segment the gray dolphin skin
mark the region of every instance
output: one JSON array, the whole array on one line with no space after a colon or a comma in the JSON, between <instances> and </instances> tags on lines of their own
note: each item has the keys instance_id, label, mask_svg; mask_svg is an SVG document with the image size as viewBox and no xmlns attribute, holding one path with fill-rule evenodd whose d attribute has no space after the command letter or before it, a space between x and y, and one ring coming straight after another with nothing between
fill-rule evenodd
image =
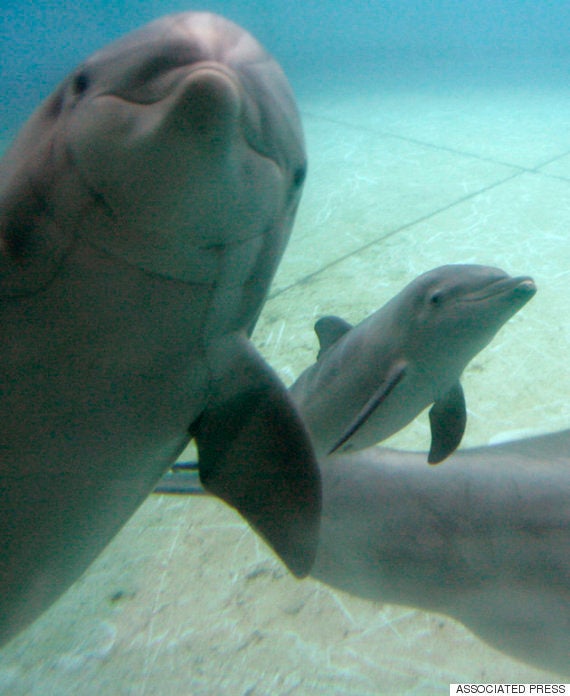
<instances>
[{"instance_id":1,"label":"gray dolphin skin","mask_svg":"<svg viewBox=\"0 0 570 696\"><path fill-rule=\"evenodd\" d=\"M494 647L528 663L570 676L570 430L501 444L457 451L443 467L426 468L425 455L376 447L354 453L329 457L322 464L324 502L319 550L312 574L323 582L369 600L406 605L451 616Z\"/></svg>"},{"instance_id":2,"label":"gray dolphin skin","mask_svg":"<svg viewBox=\"0 0 570 696\"><path fill-rule=\"evenodd\" d=\"M316 550L320 512L320 477L309 437L284 386L248 341L287 241L299 200L306 166L303 136L293 96L281 68L250 35L231 22L212 14L188 13L162 18L102 49L80 65L34 113L0 164L0 339L2 347L0 443L0 644L34 620L79 576L139 506L192 438L198 443L201 479L207 489L238 509L299 577L309 573Z\"/></svg>"},{"instance_id":3,"label":"gray dolphin skin","mask_svg":"<svg viewBox=\"0 0 570 696\"><path fill-rule=\"evenodd\" d=\"M372 601L405 605L447 615L459 621L490 645L528 663L570 676L570 429L562 432L490 446L461 450L453 454L443 467L425 467L425 453L400 451L377 447L320 459L323 488L323 511L318 552L312 576L340 590ZM201 489L192 473L179 467L160 481L157 491L170 493L197 493Z\"/></svg>"},{"instance_id":4,"label":"gray dolphin skin","mask_svg":"<svg viewBox=\"0 0 570 696\"><path fill-rule=\"evenodd\" d=\"M361 449L378 443L399 431L430 404L431 446L427 459L432 465L441 461L460 445L466 423L465 401L459 378L469 361L490 342L500 327L536 293L536 287L529 277L511 277L500 269L478 265L446 265L420 275L380 309L355 327L336 317L323 317L315 325L321 348L316 363L305 370L290 388L290 392L311 434L315 450L319 456L338 451Z\"/></svg>"}]
</instances>

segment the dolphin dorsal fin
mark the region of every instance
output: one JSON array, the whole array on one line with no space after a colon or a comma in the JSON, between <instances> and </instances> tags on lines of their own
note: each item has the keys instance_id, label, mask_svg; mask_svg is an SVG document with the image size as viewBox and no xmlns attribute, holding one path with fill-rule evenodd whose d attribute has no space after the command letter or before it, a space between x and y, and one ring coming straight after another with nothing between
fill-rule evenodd
<instances>
[{"instance_id":1,"label":"dolphin dorsal fin","mask_svg":"<svg viewBox=\"0 0 570 696\"><path fill-rule=\"evenodd\" d=\"M353 328L351 324L345 320L339 317L330 315L322 317L315 323L314 328L318 338L320 349L317 356L317 360L333 345L345 334Z\"/></svg>"}]
</instances>

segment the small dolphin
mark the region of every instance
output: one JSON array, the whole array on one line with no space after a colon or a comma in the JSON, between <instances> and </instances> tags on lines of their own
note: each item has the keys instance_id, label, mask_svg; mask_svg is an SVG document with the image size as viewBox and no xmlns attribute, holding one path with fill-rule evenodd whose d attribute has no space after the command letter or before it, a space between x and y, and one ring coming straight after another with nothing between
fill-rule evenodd
<instances>
[{"instance_id":1,"label":"small dolphin","mask_svg":"<svg viewBox=\"0 0 570 696\"><path fill-rule=\"evenodd\" d=\"M440 462L458 447L464 432L466 420L465 400L459 378L468 362L489 343L501 326L535 294L536 288L532 279L525 277L512 278L500 269L477 265L447 265L432 270L418 277L380 309L355 327L336 317L324 317L314 325L321 344L317 362L305 370L291 387L290 392L311 434L315 450L319 456L341 450L366 448L391 436L410 422L431 402L430 419L432 439L428 460L432 464Z\"/></svg>"},{"instance_id":2,"label":"small dolphin","mask_svg":"<svg viewBox=\"0 0 570 696\"><path fill-rule=\"evenodd\" d=\"M204 13L187 13L162 18L108 46L81 64L35 112L0 164L0 397L0 644L43 612L84 570L134 512L191 439L196 438L203 485L241 512L299 577L308 573L315 555L320 513L320 479L309 437L285 388L248 341L289 236L300 196L306 166L302 130L291 90L279 66L247 32L221 17Z\"/></svg>"},{"instance_id":3,"label":"small dolphin","mask_svg":"<svg viewBox=\"0 0 570 696\"><path fill-rule=\"evenodd\" d=\"M442 613L456 619L490 645L528 663L570 676L570 430L538 437L459 451L451 456L448 467L425 468L425 453L399 451L378 447L319 459L323 485L323 512L317 558L311 574L319 580L354 595L377 602L399 604ZM179 466L160 481L158 492L197 493L200 486L187 466Z\"/></svg>"}]
</instances>

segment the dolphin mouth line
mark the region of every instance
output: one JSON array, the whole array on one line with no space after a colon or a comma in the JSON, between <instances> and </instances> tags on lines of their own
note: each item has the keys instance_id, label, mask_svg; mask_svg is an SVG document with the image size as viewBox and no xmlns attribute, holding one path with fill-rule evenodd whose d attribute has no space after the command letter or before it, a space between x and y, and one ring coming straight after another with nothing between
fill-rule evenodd
<instances>
[{"instance_id":1,"label":"dolphin mouth line","mask_svg":"<svg viewBox=\"0 0 570 696\"><path fill-rule=\"evenodd\" d=\"M241 82L234 71L222 63L214 61L201 61L187 66L183 66L182 70L189 68L185 75L185 78L196 73L203 72L201 71L208 72L218 73L226 77L236 84L241 84Z\"/></svg>"},{"instance_id":2,"label":"dolphin mouth line","mask_svg":"<svg viewBox=\"0 0 570 696\"><path fill-rule=\"evenodd\" d=\"M529 298L535 294L537 289L533 279L529 276L519 276L514 278L507 278L498 280L487 286L481 290L463 299L465 303L482 301L496 296L518 291L522 291L520 295Z\"/></svg>"}]
</instances>

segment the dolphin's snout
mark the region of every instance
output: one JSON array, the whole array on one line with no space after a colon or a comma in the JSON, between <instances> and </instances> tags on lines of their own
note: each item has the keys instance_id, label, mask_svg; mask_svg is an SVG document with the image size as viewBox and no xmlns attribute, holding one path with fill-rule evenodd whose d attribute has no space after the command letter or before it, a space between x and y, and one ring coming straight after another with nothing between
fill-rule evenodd
<instances>
[{"instance_id":1,"label":"dolphin's snout","mask_svg":"<svg viewBox=\"0 0 570 696\"><path fill-rule=\"evenodd\" d=\"M537 287L533 279L529 277L521 277L513 279L518 282L514 289L514 295L523 299L527 301L535 295L537 291Z\"/></svg>"},{"instance_id":2,"label":"dolphin's snout","mask_svg":"<svg viewBox=\"0 0 570 696\"><path fill-rule=\"evenodd\" d=\"M185 128L189 126L198 134L219 138L222 143L235 131L242 111L242 98L238 80L227 70L216 64L205 63L192 69L179 84L177 90L177 97L169 119L172 124Z\"/></svg>"},{"instance_id":3,"label":"dolphin's snout","mask_svg":"<svg viewBox=\"0 0 570 696\"><path fill-rule=\"evenodd\" d=\"M537 290L536 284L532 278L528 276L518 276L520 277L509 278L501 283L502 287L498 289L497 295L501 295L511 304L516 305L518 309L523 306L536 294Z\"/></svg>"},{"instance_id":4,"label":"dolphin's snout","mask_svg":"<svg viewBox=\"0 0 570 696\"><path fill-rule=\"evenodd\" d=\"M511 299L516 298L524 299L525 302L531 299L537 291L536 285L531 277L527 276L512 277L505 275L505 277L495 280L476 291L463 298L463 302L478 302L494 298L498 298L502 297Z\"/></svg>"}]
</instances>

